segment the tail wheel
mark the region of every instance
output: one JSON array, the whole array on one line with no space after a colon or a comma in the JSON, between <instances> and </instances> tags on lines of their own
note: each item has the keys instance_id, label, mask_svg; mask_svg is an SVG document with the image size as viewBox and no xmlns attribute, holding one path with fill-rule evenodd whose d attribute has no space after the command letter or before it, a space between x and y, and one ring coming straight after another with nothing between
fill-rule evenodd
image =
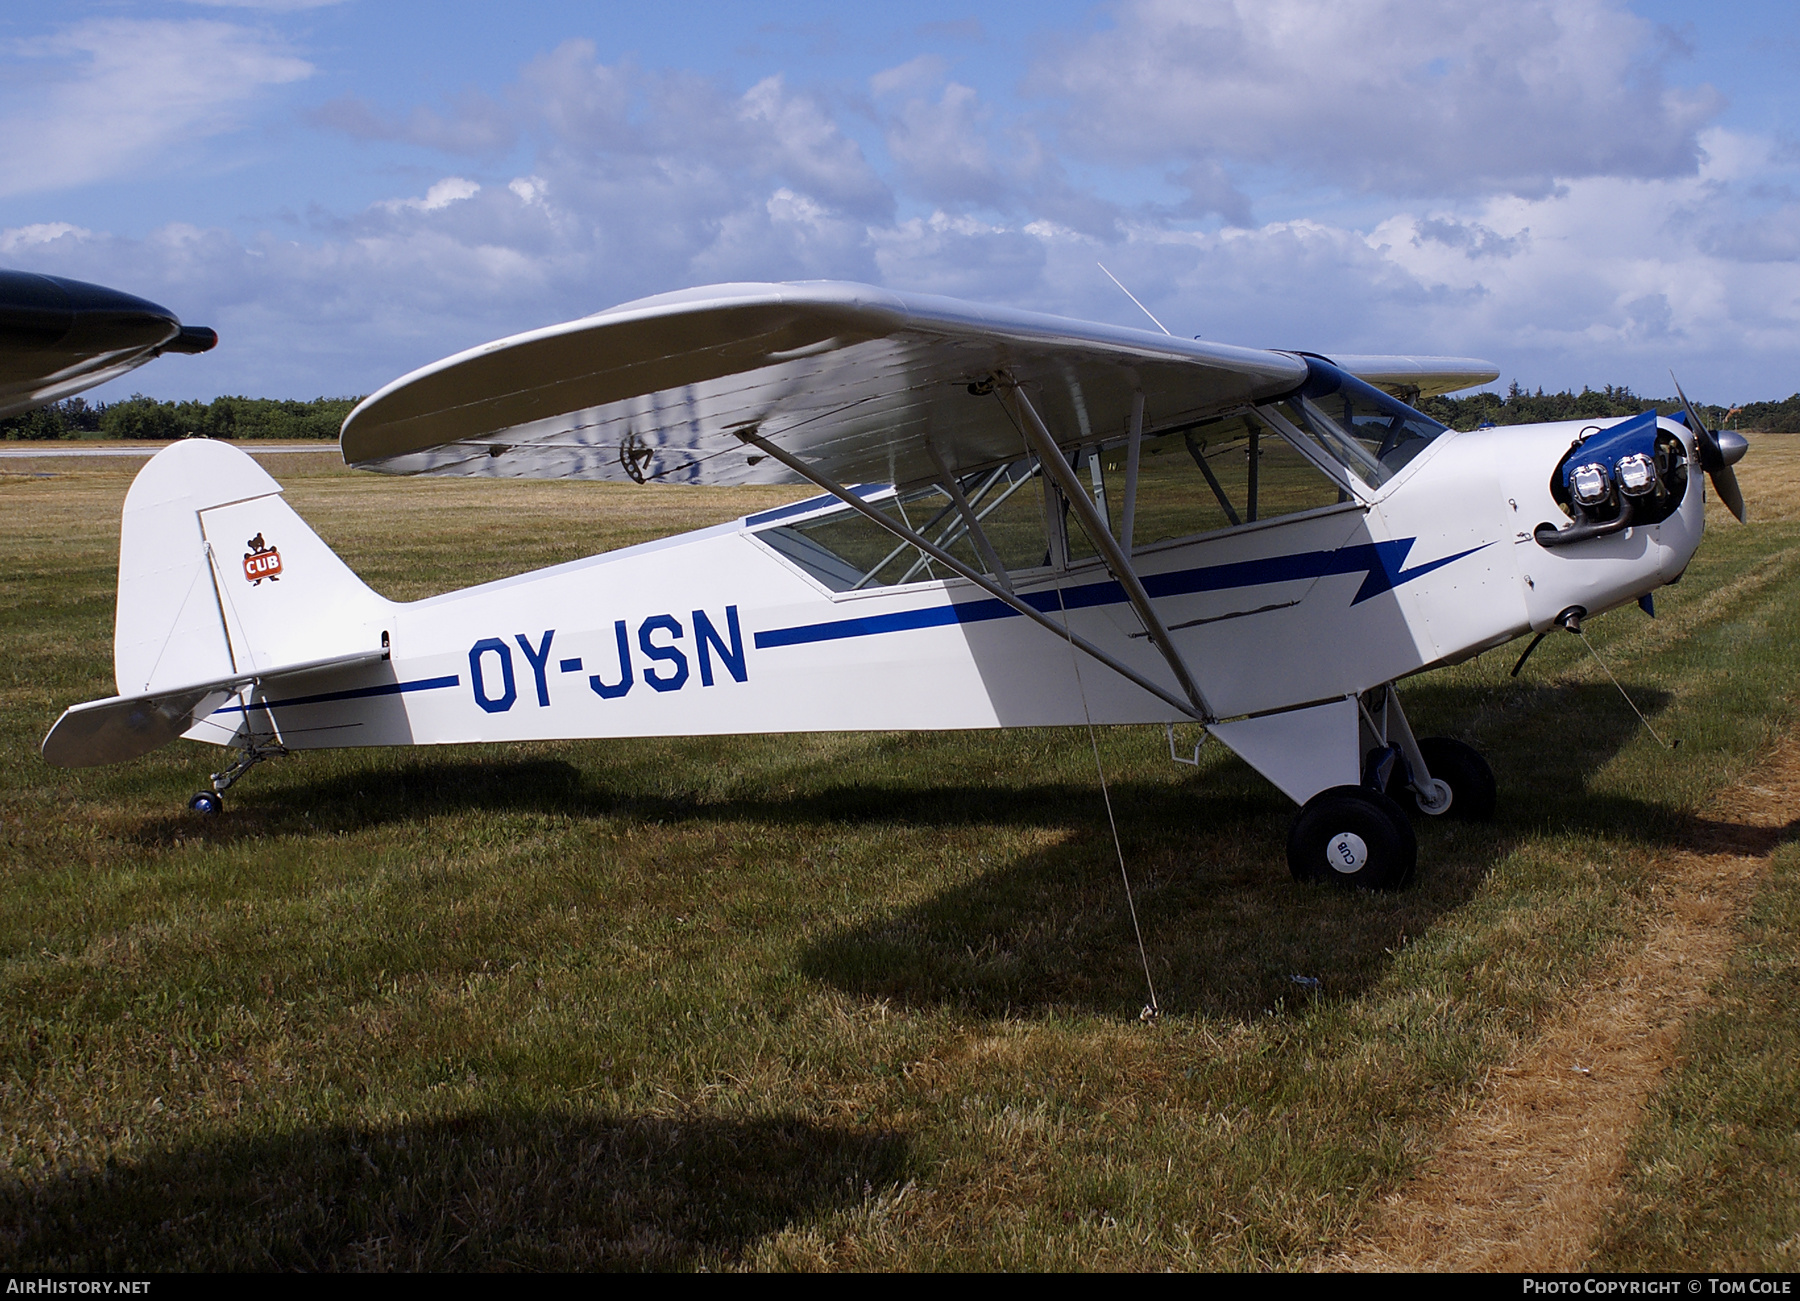
<instances>
[{"instance_id":1,"label":"tail wheel","mask_svg":"<svg viewBox=\"0 0 1800 1301\"><path fill-rule=\"evenodd\" d=\"M189 812L199 817L210 817L218 815L223 810L223 799L219 794L209 791L202 791L191 796L186 805Z\"/></svg>"},{"instance_id":2,"label":"tail wheel","mask_svg":"<svg viewBox=\"0 0 1800 1301\"><path fill-rule=\"evenodd\" d=\"M1359 786L1338 786L1317 794L1300 809L1289 830L1288 855L1291 874L1300 882L1327 881L1368 890L1399 889L1410 880L1416 865L1418 842L1401 806L1381 793Z\"/></svg>"},{"instance_id":3,"label":"tail wheel","mask_svg":"<svg viewBox=\"0 0 1800 1301\"><path fill-rule=\"evenodd\" d=\"M1418 742L1420 752L1433 778L1447 784L1452 792L1448 808L1428 812L1463 821L1489 821L1494 817L1497 798L1497 786L1492 770L1480 753L1462 742L1446 737L1427 737ZM1418 797L1408 790L1407 795L1416 806Z\"/></svg>"}]
</instances>

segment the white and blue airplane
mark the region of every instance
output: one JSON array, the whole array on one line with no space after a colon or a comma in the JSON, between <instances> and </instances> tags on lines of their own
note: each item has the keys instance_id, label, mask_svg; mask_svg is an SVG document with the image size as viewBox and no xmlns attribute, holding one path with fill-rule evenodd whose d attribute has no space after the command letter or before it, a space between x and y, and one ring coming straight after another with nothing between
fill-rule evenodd
<instances>
[{"instance_id":1,"label":"white and blue airplane","mask_svg":"<svg viewBox=\"0 0 1800 1301\"><path fill-rule=\"evenodd\" d=\"M356 407L340 435L346 463L381 473L590 479L677 485L811 483L824 495L725 524L410 603L388 601L362 583L283 501L281 485L232 445L193 439L164 448L140 472L124 503L115 645L116 697L69 708L43 742L47 761L69 767L131 760L183 735L239 752L189 807L216 814L222 792L262 758L301 749L693 734L1065 726L1079 723L1201 725L1299 804L1287 850L1295 877L1394 888L1412 875L1417 843L1407 813L1483 819L1494 811L1495 780L1480 754L1451 738L1414 738L1394 687L1401 678L1640 599L1681 576L1703 535L1702 468L1741 520L1733 469L1746 444L1683 413L1454 433L1403 402L1493 380L1497 369L1474 359L1319 355L1242 348L836 282L722 285L659 296L466 351L398 379Z\"/></svg>"}]
</instances>

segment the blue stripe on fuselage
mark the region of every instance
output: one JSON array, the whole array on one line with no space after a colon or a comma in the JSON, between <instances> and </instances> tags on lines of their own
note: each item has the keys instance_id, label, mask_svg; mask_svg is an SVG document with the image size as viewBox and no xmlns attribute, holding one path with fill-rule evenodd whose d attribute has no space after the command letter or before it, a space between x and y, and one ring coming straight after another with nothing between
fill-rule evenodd
<instances>
[{"instance_id":1,"label":"blue stripe on fuselage","mask_svg":"<svg viewBox=\"0 0 1800 1301\"><path fill-rule=\"evenodd\" d=\"M1231 563L1144 577L1144 587L1152 598L1234 589L1362 572L1366 577L1350 603L1352 607L1491 545L1485 544L1408 569L1403 564L1416 539L1410 538ZM754 633L755 648L764 649L1021 616L998 598L984 599ZM1107 580L1058 591L1054 589L1020 596L1022 601L1042 613L1124 603L1127 598L1119 582Z\"/></svg>"}]
</instances>

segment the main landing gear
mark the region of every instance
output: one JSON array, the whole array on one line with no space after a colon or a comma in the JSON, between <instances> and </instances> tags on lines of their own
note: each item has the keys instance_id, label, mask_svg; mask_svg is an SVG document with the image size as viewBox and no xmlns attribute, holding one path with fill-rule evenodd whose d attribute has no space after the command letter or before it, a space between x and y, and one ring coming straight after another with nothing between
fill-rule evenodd
<instances>
[{"instance_id":1,"label":"main landing gear","mask_svg":"<svg viewBox=\"0 0 1800 1301\"><path fill-rule=\"evenodd\" d=\"M1289 868L1297 881L1332 881L1371 890L1398 889L1409 881L1416 867L1417 841L1412 828L1400 806L1380 791L1360 786L1337 786L1315 795L1305 803L1291 825L1288 843Z\"/></svg>"},{"instance_id":2,"label":"main landing gear","mask_svg":"<svg viewBox=\"0 0 1800 1301\"><path fill-rule=\"evenodd\" d=\"M1304 804L1291 825L1288 843L1289 868L1297 882L1329 881L1365 889L1387 890L1405 887L1416 869L1417 840L1407 814L1475 821L1488 821L1495 813L1496 785L1492 770L1476 749L1446 736L1414 739L1391 689L1379 688L1360 701L1366 759L1362 784L1336 786L1316 794Z\"/></svg>"},{"instance_id":3,"label":"main landing gear","mask_svg":"<svg viewBox=\"0 0 1800 1301\"><path fill-rule=\"evenodd\" d=\"M260 745L252 743L243 748L238 758L223 771L211 774L212 790L197 792L188 799L186 807L191 814L204 818L216 817L224 808L223 793L250 771L253 767L267 759L287 754L286 748L279 744Z\"/></svg>"}]
</instances>

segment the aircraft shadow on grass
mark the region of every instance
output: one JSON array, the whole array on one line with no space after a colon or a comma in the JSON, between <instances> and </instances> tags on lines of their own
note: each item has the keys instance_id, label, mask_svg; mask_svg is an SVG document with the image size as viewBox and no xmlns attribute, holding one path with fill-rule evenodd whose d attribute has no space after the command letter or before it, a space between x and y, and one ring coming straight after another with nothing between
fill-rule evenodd
<instances>
[{"instance_id":1,"label":"aircraft shadow on grass","mask_svg":"<svg viewBox=\"0 0 1800 1301\"><path fill-rule=\"evenodd\" d=\"M1396 951L1470 898L1486 874L1525 834L1566 827L1660 848L1708 836L1736 845L1768 844L1786 834L1684 817L1672 807L1589 789L1590 779L1640 727L1609 683L1553 686L1523 684L1506 691L1422 683L1413 693L1415 719L1469 719L1506 748L1493 754L1502 787L1498 819L1487 825L1419 821L1424 866L1413 886L1393 894L1371 894L1292 885L1284 869L1285 801L1235 762L1183 787L1126 781L1111 788L1162 1009L1243 1018L1320 997L1353 996L1381 977ZM411 755L399 770L298 783L269 796L283 808L338 810L325 825L346 827L413 821L469 809L633 818L647 823L748 822L777 826L882 822L931 827L1039 827L1070 832L1059 843L986 869L924 901L816 938L799 956L804 974L850 992L915 1004L952 1004L981 1015L1069 1010L1132 1013L1147 1000L1144 975L1097 788L1062 782L1026 786L841 784L802 794L711 799L606 787L569 762L551 759L422 761ZM184 834L224 839L256 832L257 822L226 821ZM1652 715L1670 703L1667 693L1633 684L1633 697Z\"/></svg>"},{"instance_id":2,"label":"aircraft shadow on grass","mask_svg":"<svg viewBox=\"0 0 1800 1301\"><path fill-rule=\"evenodd\" d=\"M1767 833L1684 817L1674 808L1589 790L1592 776L1639 727L1609 684L1538 688L1505 717L1509 754L1498 756L1502 795L1497 821L1485 825L1417 820L1424 866L1408 889L1386 895L1287 883L1278 797L1214 778L1184 809L1184 825L1172 836L1167 820L1134 819L1126 811L1138 792L1114 793L1150 969L1163 1011L1247 1019L1321 998L1355 997L1379 979L1405 944L1469 901L1489 871L1527 834L1566 827L1659 849L1711 832L1737 840ZM905 1003L955 1005L976 1014L1030 1015L1053 1010L1125 1015L1148 1001L1146 979L1110 840L1096 809L1087 834L1004 865L910 907L883 914L815 941L800 957L805 974L846 990ZM1473 693L1417 691L1417 717L1471 717L1474 700L1440 712L1434 705ZM1572 717L1582 719L1581 744L1570 744L1555 724ZM1662 709L1670 697L1640 688L1634 693L1646 710Z\"/></svg>"},{"instance_id":3,"label":"aircraft shadow on grass","mask_svg":"<svg viewBox=\"0 0 1800 1301\"><path fill-rule=\"evenodd\" d=\"M667 1269L705 1257L730 1261L755 1241L890 1190L907 1177L910 1153L903 1135L829 1128L793 1117L740 1120L513 1112L479 1113L388 1127L327 1127L164 1150L93 1173L26 1185L8 1180L0 1193L0 1258L17 1268L111 1271L123 1269L184 1270Z\"/></svg>"}]
</instances>

